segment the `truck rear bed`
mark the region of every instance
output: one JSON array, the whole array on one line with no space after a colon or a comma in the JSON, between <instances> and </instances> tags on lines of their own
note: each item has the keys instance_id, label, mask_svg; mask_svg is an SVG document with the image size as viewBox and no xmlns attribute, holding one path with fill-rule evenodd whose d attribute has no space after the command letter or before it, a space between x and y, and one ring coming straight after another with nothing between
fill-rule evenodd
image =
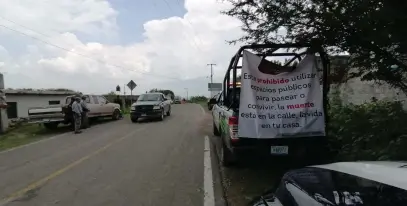
<instances>
[{"instance_id":1,"label":"truck rear bed","mask_svg":"<svg viewBox=\"0 0 407 206\"><path fill-rule=\"evenodd\" d=\"M64 120L64 114L61 106L58 106L54 107L30 108L28 111L29 123L42 123L59 122L63 122Z\"/></svg>"}]
</instances>

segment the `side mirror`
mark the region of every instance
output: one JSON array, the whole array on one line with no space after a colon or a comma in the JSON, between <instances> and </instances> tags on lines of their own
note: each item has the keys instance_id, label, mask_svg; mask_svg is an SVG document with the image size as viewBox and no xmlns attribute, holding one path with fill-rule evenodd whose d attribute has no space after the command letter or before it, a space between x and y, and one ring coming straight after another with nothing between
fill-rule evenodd
<instances>
[{"instance_id":1,"label":"side mirror","mask_svg":"<svg viewBox=\"0 0 407 206\"><path fill-rule=\"evenodd\" d=\"M217 100L213 98L209 100L209 104L217 104Z\"/></svg>"}]
</instances>

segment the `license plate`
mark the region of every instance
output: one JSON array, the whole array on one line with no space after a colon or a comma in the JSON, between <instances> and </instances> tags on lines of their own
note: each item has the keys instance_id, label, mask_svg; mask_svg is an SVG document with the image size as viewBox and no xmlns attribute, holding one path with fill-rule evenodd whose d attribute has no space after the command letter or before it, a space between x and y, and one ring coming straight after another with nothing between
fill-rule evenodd
<instances>
[{"instance_id":1,"label":"license plate","mask_svg":"<svg viewBox=\"0 0 407 206\"><path fill-rule=\"evenodd\" d=\"M142 117L148 116L145 114L141 114Z\"/></svg>"},{"instance_id":2,"label":"license plate","mask_svg":"<svg viewBox=\"0 0 407 206\"><path fill-rule=\"evenodd\" d=\"M271 154L282 155L287 155L288 153L288 146L271 146Z\"/></svg>"}]
</instances>

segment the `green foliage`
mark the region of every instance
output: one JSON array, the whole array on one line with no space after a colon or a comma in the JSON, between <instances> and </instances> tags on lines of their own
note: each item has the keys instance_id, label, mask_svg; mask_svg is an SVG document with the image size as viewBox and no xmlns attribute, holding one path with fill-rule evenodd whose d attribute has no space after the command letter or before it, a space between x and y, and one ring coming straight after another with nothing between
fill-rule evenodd
<instances>
[{"instance_id":1,"label":"green foliage","mask_svg":"<svg viewBox=\"0 0 407 206\"><path fill-rule=\"evenodd\" d=\"M407 94L407 78L404 74L407 70L406 58L407 42L407 29L404 25L407 19L407 3L400 1L370 0L361 1L353 0L310 0L306 1L290 0L227 0L232 3L233 7L225 12L226 14L239 19L243 24L243 30L246 34L241 38L232 42L242 41L249 43L271 43L304 42L315 38L320 39L323 45L329 46L332 51L339 52L346 51L350 53L352 58L350 62L353 68L359 68L349 76L352 77L362 77L362 80L382 80L393 86L401 89Z\"/></svg>"},{"instance_id":2,"label":"green foliage","mask_svg":"<svg viewBox=\"0 0 407 206\"><path fill-rule=\"evenodd\" d=\"M164 94L166 96L170 95L169 94L171 95L171 99L174 100L175 96L174 92L171 90L164 89L160 89L154 88L156 89L152 89L148 92L152 93L150 92L160 92Z\"/></svg>"},{"instance_id":3,"label":"green foliage","mask_svg":"<svg viewBox=\"0 0 407 206\"><path fill-rule=\"evenodd\" d=\"M110 102L114 102L114 100L118 95L113 91L112 91L108 93L104 95L103 96Z\"/></svg>"},{"instance_id":4,"label":"green foliage","mask_svg":"<svg viewBox=\"0 0 407 206\"><path fill-rule=\"evenodd\" d=\"M192 96L189 100L189 102L196 103L202 102L206 102L207 101L207 97L203 96Z\"/></svg>"},{"instance_id":5,"label":"green foliage","mask_svg":"<svg viewBox=\"0 0 407 206\"><path fill-rule=\"evenodd\" d=\"M336 161L376 160L402 160L407 158L407 127L404 126L407 121L407 113L404 111L400 102L375 101L358 105L351 104L347 105L343 105L340 100L338 92L332 96L329 112L330 122L328 126L330 145L333 152L336 153Z\"/></svg>"}]
</instances>

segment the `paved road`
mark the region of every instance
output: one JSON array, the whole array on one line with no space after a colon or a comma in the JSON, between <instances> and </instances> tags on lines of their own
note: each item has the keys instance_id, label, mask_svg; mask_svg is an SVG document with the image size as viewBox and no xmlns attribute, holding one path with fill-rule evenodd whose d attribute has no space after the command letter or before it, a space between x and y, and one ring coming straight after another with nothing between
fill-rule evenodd
<instances>
[{"instance_id":1,"label":"paved road","mask_svg":"<svg viewBox=\"0 0 407 206\"><path fill-rule=\"evenodd\" d=\"M66 206L135 205L139 206L146 205L203 205L204 165L204 135L201 128L204 123L204 115L200 106L192 104L185 105L174 105L172 115L161 122L149 122L134 124L127 119L98 125L86 130L81 135L65 134L34 144L7 152L0 153L0 205L23 206L36 206L59 205Z\"/></svg>"}]
</instances>

